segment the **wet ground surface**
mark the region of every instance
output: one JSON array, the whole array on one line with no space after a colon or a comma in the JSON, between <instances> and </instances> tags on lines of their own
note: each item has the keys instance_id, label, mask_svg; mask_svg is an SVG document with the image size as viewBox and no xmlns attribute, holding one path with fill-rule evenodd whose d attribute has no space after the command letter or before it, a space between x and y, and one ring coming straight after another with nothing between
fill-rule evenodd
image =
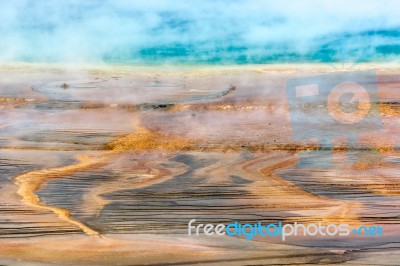
<instances>
[{"instance_id":1,"label":"wet ground surface","mask_svg":"<svg viewBox=\"0 0 400 266\"><path fill-rule=\"evenodd\" d=\"M335 127L331 121L311 106L297 123L305 127L297 136L293 136L285 85L288 79L332 71L328 68L247 67L203 69L127 68L73 70L47 66L2 66L0 88L0 225L1 258L5 265L88 264L120 265L194 263L211 264L302 264L397 265L400 258L398 243L400 191L400 153L397 147L400 112L396 99L400 93L397 88L400 82L395 70L378 72L379 99L374 102L382 119L382 129L359 133L356 144L340 137L333 139L333 150L314 137L326 131L326 138ZM290 238L285 242L273 237L257 237L250 241L237 237L187 236L187 225L191 218L203 223L258 223L296 222L309 223L347 223L354 227L362 225L382 225L385 233L383 237L306 237ZM328 168L320 168L331 159L334 164ZM313 104L323 105L325 94ZM315 135L315 124L323 125Z\"/></svg>"}]
</instances>

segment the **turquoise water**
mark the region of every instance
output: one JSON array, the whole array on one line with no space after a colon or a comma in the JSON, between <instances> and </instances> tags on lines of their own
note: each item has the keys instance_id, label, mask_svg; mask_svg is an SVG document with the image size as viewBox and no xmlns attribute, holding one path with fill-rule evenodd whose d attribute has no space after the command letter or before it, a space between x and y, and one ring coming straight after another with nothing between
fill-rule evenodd
<instances>
[{"instance_id":1,"label":"turquoise water","mask_svg":"<svg viewBox=\"0 0 400 266\"><path fill-rule=\"evenodd\" d=\"M369 31L352 34L343 33L338 36L324 36L318 39L308 41L308 45L314 47L305 51L299 51L294 47L284 42L274 45L268 45L256 47L242 46L226 46L222 45L210 50L205 50L193 45L171 45L147 47L131 54L125 58L133 61L137 60L161 62L166 61L207 63L233 63L244 64L248 63L252 64L273 63L310 62L371 62L393 60L400 59L400 44L391 44L398 42L400 35L400 30L385 30ZM104 59L112 61L118 59L112 54L105 55ZM389 44L379 42L380 39L385 39Z\"/></svg>"},{"instance_id":2,"label":"turquoise water","mask_svg":"<svg viewBox=\"0 0 400 266\"><path fill-rule=\"evenodd\" d=\"M134 63L171 63L248 64L306 62L348 62L397 61L400 57L400 6L394 1L372 1L365 2L356 0L318 1L307 0L299 1L230 1L226 0L212 1L141 1L93 1L81 2L72 0L60 1L40 1L27 0L2 2L0 6L0 61L60 61Z\"/></svg>"},{"instance_id":3,"label":"turquoise water","mask_svg":"<svg viewBox=\"0 0 400 266\"><path fill-rule=\"evenodd\" d=\"M250 46L223 44L206 49L200 45L179 43L154 45L138 48L134 45L124 45L123 49L117 49L109 51L96 55L95 60L113 63L196 63L219 64L255 64L272 63L321 62L325 63L342 62L381 62L396 60L400 59L400 44L389 44L376 42L377 39L384 38L391 41L389 43L397 42L400 35L400 30L381 30L377 31L368 31L350 35L345 33L339 36L324 36L316 40L311 40L307 43L314 48L303 51L299 51L294 47L283 42L275 45L266 45L254 47ZM23 53L16 58L17 60L28 61L61 61L66 58L55 55L39 52L37 53Z\"/></svg>"}]
</instances>

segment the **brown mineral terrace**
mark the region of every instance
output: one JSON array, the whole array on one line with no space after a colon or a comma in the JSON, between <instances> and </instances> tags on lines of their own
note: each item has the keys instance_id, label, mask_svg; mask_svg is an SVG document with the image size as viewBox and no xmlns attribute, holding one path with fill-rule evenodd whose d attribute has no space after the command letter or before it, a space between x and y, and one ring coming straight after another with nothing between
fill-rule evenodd
<instances>
[{"instance_id":1,"label":"brown mineral terrace","mask_svg":"<svg viewBox=\"0 0 400 266\"><path fill-rule=\"evenodd\" d=\"M289 264L397 265L400 260L399 235L400 174L399 133L400 67L394 64L326 65L322 64L215 66L168 66L70 65L14 63L0 66L0 241L0 265L135 265L202 264L206 265ZM329 152L322 153L306 167L298 167L300 153L326 150L314 136L298 142L293 137L286 88L287 79L363 70L376 70L379 101L370 102L371 110L381 115L382 129L359 133L357 146L341 136L333 139L332 155L334 167L319 169L319 163L327 159ZM293 237L284 242L277 238L257 237L248 242L244 237L219 236L187 236L187 224L192 219L205 223L258 223L346 223L352 226L379 225L384 226L384 236L372 238L352 235L347 237ZM298 122L305 126L301 136L313 136L311 124L318 123L329 130L334 130L322 113L314 112L328 95L321 95ZM350 164L346 159L356 153L362 159Z\"/></svg>"}]
</instances>

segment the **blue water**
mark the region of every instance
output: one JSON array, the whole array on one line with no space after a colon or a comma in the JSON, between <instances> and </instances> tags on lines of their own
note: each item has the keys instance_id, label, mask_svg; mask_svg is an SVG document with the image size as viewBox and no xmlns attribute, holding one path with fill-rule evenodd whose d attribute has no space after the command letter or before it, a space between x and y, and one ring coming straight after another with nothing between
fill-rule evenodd
<instances>
[{"instance_id":1,"label":"blue water","mask_svg":"<svg viewBox=\"0 0 400 266\"><path fill-rule=\"evenodd\" d=\"M123 49L116 49L102 53L96 57L96 60L113 63L182 63L229 64L252 64L275 63L297 63L301 62L320 63L318 62L328 63L347 62L345 63L379 62L391 61L400 59L400 44L394 44L376 43L375 40L382 38L390 40L389 43L398 42L400 30L381 30L377 31L368 31L355 34L344 34L337 36L324 36L318 39L309 41L308 44L314 48L301 52L285 43L271 44L256 47L250 46L236 45L232 45L225 43L205 49L203 46L196 46L196 44L183 44L178 42L171 44L149 45L145 47L138 48L134 45L125 45ZM38 53L21 54L16 60L29 61L60 61L59 55L49 55L38 52ZM61 61L65 59L61 56Z\"/></svg>"},{"instance_id":2,"label":"blue water","mask_svg":"<svg viewBox=\"0 0 400 266\"><path fill-rule=\"evenodd\" d=\"M394 1L368 1L368 5L361 1L284 1L244 1L239 0L193 1L77 1L73 0L57 1L25 0L23 1L4 1L0 3L0 61L80 61L127 63L194 63L217 64L251 64L305 62L352 62L391 61L400 59L400 6Z\"/></svg>"}]
</instances>

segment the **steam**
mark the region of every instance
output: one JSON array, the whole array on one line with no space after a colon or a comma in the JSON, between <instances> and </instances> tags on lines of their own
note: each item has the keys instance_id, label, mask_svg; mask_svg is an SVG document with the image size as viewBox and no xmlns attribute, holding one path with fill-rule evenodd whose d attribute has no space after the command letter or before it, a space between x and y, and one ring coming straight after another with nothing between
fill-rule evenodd
<instances>
[{"instance_id":1,"label":"steam","mask_svg":"<svg viewBox=\"0 0 400 266\"><path fill-rule=\"evenodd\" d=\"M67 0L63 1L27 0L0 1L0 62L13 61L78 62L171 62L263 63L274 61L330 61L353 60L363 61L396 59L400 52L400 15L400 6L397 1L328 0L278 1L199 1L167 0L125 1L121 0L95 1Z\"/></svg>"}]
</instances>

